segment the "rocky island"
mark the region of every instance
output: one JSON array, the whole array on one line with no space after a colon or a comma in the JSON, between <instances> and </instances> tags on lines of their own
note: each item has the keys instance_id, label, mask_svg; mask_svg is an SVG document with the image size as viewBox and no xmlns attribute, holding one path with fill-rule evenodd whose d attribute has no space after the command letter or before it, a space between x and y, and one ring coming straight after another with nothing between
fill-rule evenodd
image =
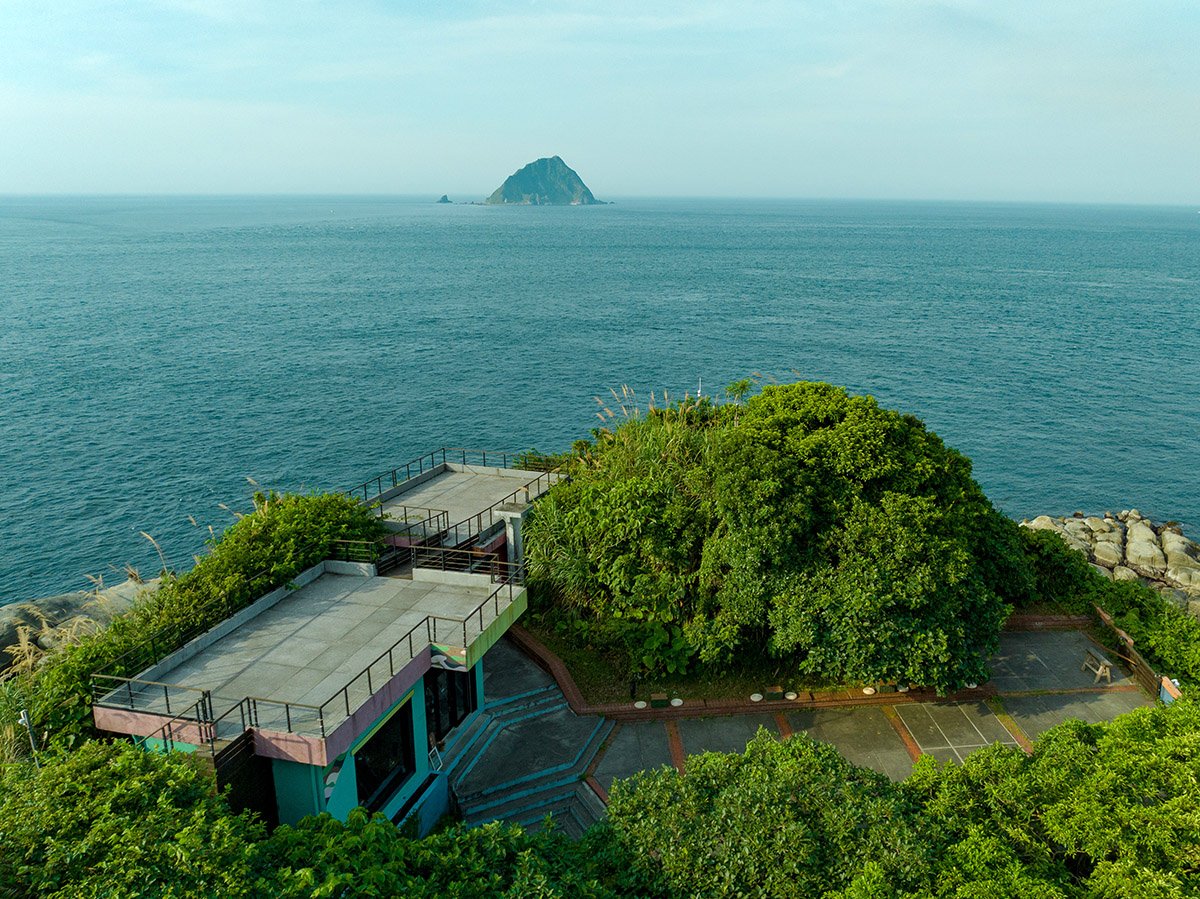
<instances>
[{"instance_id":1,"label":"rocky island","mask_svg":"<svg viewBox=\"0 0 1200 899\"><path fill-rule=\"evenodd\" d=\"M549 158L542 158L528 164L511 175L485 201L485 205L603 205L602 201L598 201L576 172L557 155Z\"/></svg>"}]
</instances>

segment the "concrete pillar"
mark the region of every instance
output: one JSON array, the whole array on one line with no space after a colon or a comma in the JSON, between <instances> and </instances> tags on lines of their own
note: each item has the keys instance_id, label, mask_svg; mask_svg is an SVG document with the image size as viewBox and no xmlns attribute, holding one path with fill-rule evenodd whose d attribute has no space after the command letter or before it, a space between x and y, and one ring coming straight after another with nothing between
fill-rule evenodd
<instances>
[{"instance_id":1,"label":"concrete pillar","mask_svg":"<svg viewBox=\"0 0 1200 899\"><path fill-rule=\"evenodd\" d=\"M497 514L504 518L509 563L518 566L523 566L522 524L530 506L524 503L513 503L503 505L497 508Z\"/></svg>"}]
</instances>

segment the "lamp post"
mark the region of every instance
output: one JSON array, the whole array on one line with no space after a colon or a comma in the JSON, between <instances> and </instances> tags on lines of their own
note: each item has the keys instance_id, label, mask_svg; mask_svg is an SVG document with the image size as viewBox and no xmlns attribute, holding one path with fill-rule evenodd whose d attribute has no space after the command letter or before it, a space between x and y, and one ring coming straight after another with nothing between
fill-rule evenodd
<instances>
[{"instance_id":1,"label":"lamp post","mask_svg":"<svg viewBox=\"0 0 1200 899\"><path fill-rule=\"evenodd\" d=\"M33 760L36 768L40 770L40 763L37 757L37 746L31 722L26 709L22 709L19 718L19 723L26 728L28 734L31 747Z\"/></svg>"}]
</instances>

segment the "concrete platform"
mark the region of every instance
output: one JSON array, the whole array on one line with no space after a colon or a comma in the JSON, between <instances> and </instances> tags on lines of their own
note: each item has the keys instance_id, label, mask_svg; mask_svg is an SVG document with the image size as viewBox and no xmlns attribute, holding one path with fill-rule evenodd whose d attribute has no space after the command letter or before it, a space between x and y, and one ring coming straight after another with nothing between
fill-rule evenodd
<instances>
[{"instance_id":1,"label":"concrete platform","mask_svg":"<svg viewBox=\"0 0 1200 899\"><path fill-rule=\"evenodd\" d=\"M1029 738L1035 739L1049 729L1069 719L1075 718L1090 723L1102 723L1139 708L1153 706L1154 700L1141 689L1084 693L1007 696L1002 697L1003 706Z\"/></svg>"},{"instance_id":2,"label":"concrete platform","mask_svg":"<svg viewBox=\"0 0 1200 899\"><path fill-rule=\"evenodd\" d=\"M533 692L547 687L556 686L554 679L523 654L506 639L502 639L489 650L484 658L484 693L489 703L495 703L500 700Z\"/></svg>"},{"instance_id":3,"label":"concrete platform","mask_svg":"<svg viewBox=\"0 0 1200 899\"><path fill-rule=\"evenodd\" d=\"M398 519L404 519L402 507L408 506L447 512L449 525L464 524L460 539L487 528L491 521L479 521L478 516L487 509L510 498L514 493L520 491L517 501L525 503L535 500L559 475L532 471L444 463L435 472L414 479L387 493L382 508L385 515ZM528 492L522 489L532 484Z\"/></svg>"},{"instance_id":4,"label":"concrete platform","mask_svg":"<svg viewBox=\"0 0 1200 899\"><path fill-rule=\"evenodd\" d=\"M766 713L723 717L683 719L676 722L685 754L690 755L706 752L743 753L747 743L755 737L760 727L766 729L772 736L779 737L779 727L772 715Z\"/></svg>"},{"instance_id":5,"label":"concrete platform","mask_svg":"<svg viewBox=\"0 0 1200 899\"><path fill-rule=\"evenodd\" d=\"M311 583L296 590L187 659L157 672L155 681L212 692L214 714L218 717L248 696L280 702L319 706L337 694L406 634L432 616L463 619L480 606L496 588L480 575L478 585L456 584L325 573ZM392 655L397 671L428 646L432 632L421 626L413 641L413 655L409 656L407 642ZM448 621L439 623L438 639L456 645L462 642L462 631ZM467 624L467 640L474 639L495 617L489 604L481 621L475 617ZM148 690L137 710L162 713L156 691ZM351 702L351 707L368 697L365 682ZM339 719L336 706L326 721L327 727ZM187 646L176 655L187 655Z\"/></svg>"},{"instance_id":6,"label":"concrete platform","mask_svg":"<svg viewBox=\"0 0 1200 899\"><path fill-rule=\"evenodd\" d=\"M864 706L855 708L798 710L787 714L787 719L794 732L805 732L814 739L834 745L845 759L857 765L871 768L896 781L903 780L911 773L913 762L902 740L891 724L882 708L877 706Z\"/></svg>"},{"instance_id":7,"label":"concrete platform","mask_svg":"<svg viewBox=\"0 0 1200 899\"><path fill-rule=\"evenodd\" d=\"M1096 685L1093 672L1080 670L1087 651L1102 652L1086 635L1078 631L1047 631L1043 632L1002 632L1000 650L990 661L993 685L1001 693L1069 690L1109 686L1103 681ZM1113 669L1112 686L1125 686L1137 682L1118 666ZM1119 662L1112 654L1107 654L1112 662Z\"/></svg>"},{"instance_id":8,"label":"concrete platform","mask_svg":"<svg viewBox=\"0 0 1200 899\"><path fill-rule=\"evenodd\" d=\"M895 711L917 743L922 753L933 756L939 761L960 763L975 750L997 743L1017 748L1018 742L984 702L971 703L926 703L895 706Z\"/></svg>"},{"instance_id":9,"label":"concrete platform","mask_svg":"<svg viewBox=\"0 0 1200 899\"><path fill-rule=\"evenodd\" d=\"M637 773L672 766L668 734L662 721L649 721L624 724L614 733L595 771L596 779L606 791L610 790L614 781L631 777Z\"/></svg>"}]
</instances>

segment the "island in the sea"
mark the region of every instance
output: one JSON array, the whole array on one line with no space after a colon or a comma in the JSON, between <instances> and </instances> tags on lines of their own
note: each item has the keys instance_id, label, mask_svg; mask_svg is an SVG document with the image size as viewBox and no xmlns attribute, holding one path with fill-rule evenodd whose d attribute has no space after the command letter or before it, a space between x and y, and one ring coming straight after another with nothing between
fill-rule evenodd
<instances>
[{"instance_id":1,"label":"island in the sea","mask_svg":"<svg viewBox=\"0 0 1200 899\"><path fill-rule=\"evenodd\" d=\"M485 201L486 205L603 205L602 201L597 200L578 174L557 155L549 158L542 158L528 164L511 175Z\"/></svg>"}]
</instances>

